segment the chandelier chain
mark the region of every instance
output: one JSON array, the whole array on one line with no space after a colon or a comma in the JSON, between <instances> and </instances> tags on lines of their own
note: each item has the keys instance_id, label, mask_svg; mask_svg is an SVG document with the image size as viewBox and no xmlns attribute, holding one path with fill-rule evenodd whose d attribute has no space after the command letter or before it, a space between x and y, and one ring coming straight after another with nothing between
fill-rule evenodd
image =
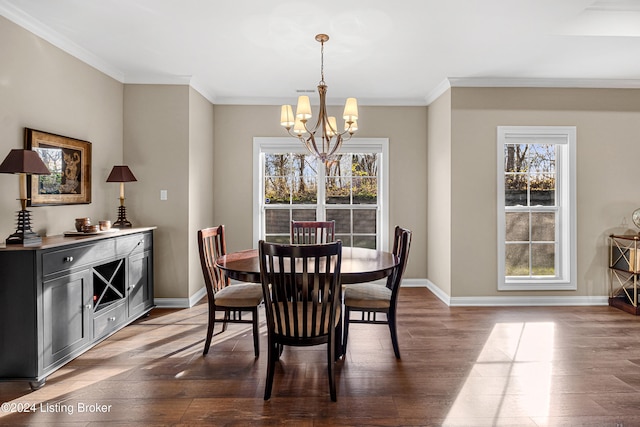
<instances>
[{"instance_id":1,"label":"chandelier chain","mask_svg":"<svg viewBox=\"0 0 640 427\"><path fill-rule=\"evenodd\" d=\"M324 41L321 41L321 80L318 84L325 85L324 76Z\"/></svg>"}]
</instances>

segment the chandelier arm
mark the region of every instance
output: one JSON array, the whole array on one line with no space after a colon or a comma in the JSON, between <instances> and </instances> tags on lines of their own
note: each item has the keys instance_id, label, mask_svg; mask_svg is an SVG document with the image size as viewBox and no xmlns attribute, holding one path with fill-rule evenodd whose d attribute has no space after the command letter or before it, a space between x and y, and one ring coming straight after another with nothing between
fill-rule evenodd
<instances>
[{"instance_id":1,"label":"chandelier arm","mask_svg":"<svg viewBox=\"0 0 640 427\"><path fill-rule=\"evenodd\" d=\"M342 144L343 140L341 136L342 135L337 135L336 138L336 142L332 150L329 152L327 157L332 157L335 153L335 152L339 150Z\"/></svg>"},{"instance_id":2,"label":"chandelier arm","mask_svg":"<svg viewBox=\"0 0 640 427\"><path fill-rule=\"evenodd\" d=\"M332 138L327 134L327 125L331 126L330 125L328 119L326 108L326 96L327 86L321 83L318 87L320 102L318 120L316 127L317 130L319 128L322 139L322 152L319 152L319 154L327 153L331 145L330 143Z\"/></svg>"},{"instance_id":3,"label":"chandelier arm","mask_svg":"<svg viewBox=\"0 0 640 427\"><path fill-rule=\"evenodd\" d=\"M305 131L310 134L315 134L316 131L318 127L318 125L317 123L313 129L309 129L307 126L308 120L307 121L306 119L302 121Z\"/></svg>"},{"instance_id":4,"label":"chandelier arm","mask_svg":"<svg viewBox=\"0 0 640 427\"><path fill-rule=\"evenodd\" d=\"M285 128L290 136L294 137L294 138L298 139L303 142L304 142L304 139L302 135L300 135L296 134L291 131L291 128Z\"/></svg>"},{"instance_id":5,"label":"chandelier arm","mask_svg":"<svg viewBox=\"0 0 640 427\"><path fill-rule=\"evenodd\" d=\"M347 141L352 138L353 133L352 133L347 130L337 134L342 138L343 142L346 141Z\"/></svg>"},{"instance_id":6,"label":"chandelier arm","mask_svg":"<svg viewBox=\"0 0 640 427\"><path fill-rule=\"evenodd\" d=\"M310 133L309 136L304 142L308 150L313 154L317 156L319 154L319 150L318 150L314 135L313 133Z\"/></svg>"},{"instance_id":7,"label":"chandelier arm","mask_svg":"<svg viewBox=\"0 0 640 427\"><path fill-rule=\"evenodd\" d=\"M319 95L319 109L318 118L315 126L313 130L313 134L319 129L324 133L325 126L327 113L326 112L326 97L327 85L321 84L317 87Z\"/></svg>"}]
</instances>

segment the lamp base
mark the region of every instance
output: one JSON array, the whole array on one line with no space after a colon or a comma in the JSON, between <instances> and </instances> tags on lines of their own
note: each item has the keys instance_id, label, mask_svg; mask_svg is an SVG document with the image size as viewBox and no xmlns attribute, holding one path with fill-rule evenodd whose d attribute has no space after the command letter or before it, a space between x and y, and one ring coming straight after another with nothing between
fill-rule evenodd
<instances>
[{"instance_id":1,"label":"lamp base","mask_svg":"<svg viewBox=\"0 0 640 427\"><path fill-rule=\"evenodd\" d=\"M132 228L132 223L126 219L126 206L122 205L118 207L118 216L117 220L113 223L112 227L117 228Z\"/></svg>"},{"instance_id":2,"label":"lamp base","mask_svg":"<svg viewBox=\"0 0 640 427\"><path fill-rule=\"evenodd\" d=\"M25 246L38 246L42 244L42 238L31 229L31 223L30 212L24 209L19 211L18 210L17 227L15 233L11 234L5 241L7 245L18 244Z\"/></svg>"}]
</instances>

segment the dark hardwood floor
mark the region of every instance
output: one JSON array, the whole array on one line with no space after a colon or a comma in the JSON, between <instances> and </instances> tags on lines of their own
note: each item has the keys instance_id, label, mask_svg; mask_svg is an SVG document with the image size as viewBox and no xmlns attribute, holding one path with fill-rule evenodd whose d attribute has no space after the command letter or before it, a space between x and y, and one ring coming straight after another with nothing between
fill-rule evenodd
<instances>
[{"instance_id":1,"label":"dark hardwood floor","mask_svg":"<svg viewBox=\"0 0 640 427\"><path fill-rule=\"evenodd\" d=\"M347 356L337 364L338 402L330 402L326 373L325 346L285 349L276 373L271 401L263 401L266 366L266 337L261 335L261 357L254 359L251 326L230 324L226 333L215 335L209 355L201 356L206 329L206 306L203 302L190 309L176 310L154 309L151 316L125 328L50 376L43 388L32 393L25 382L0 382L0 402L8 403L0 413L1 425L123 425L203 425L226 426L269 425L315 426L344 425L388 426L408 425L445 426L640 426L640 318L611 307L576 307L448 308L424 288L403 288L400 293L399 329L402 360L395 359L386 326L353 324ZM10 411L26 403L33 404L34 413L15 413Z\"/></svg>"}]
</instances>

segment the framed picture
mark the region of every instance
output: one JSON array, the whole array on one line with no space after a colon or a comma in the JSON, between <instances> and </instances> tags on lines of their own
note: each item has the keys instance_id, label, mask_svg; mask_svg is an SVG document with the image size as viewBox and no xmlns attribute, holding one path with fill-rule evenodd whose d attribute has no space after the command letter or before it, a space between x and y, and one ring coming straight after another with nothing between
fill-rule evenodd
<instances>
[{"instance_id":1,"label":"framed picture","mask_svg":"<svg viewBox=\"0 0 640 427\"><path fill-rule=\"evenodd\" d=\"M36 130L25 128L25 148L36 151L50 171L51 175L32 175L27 185L28 206L60 205L69 204L86 204L91 203L91 143L89 142Z\"/></svg>"}]
</instances>

